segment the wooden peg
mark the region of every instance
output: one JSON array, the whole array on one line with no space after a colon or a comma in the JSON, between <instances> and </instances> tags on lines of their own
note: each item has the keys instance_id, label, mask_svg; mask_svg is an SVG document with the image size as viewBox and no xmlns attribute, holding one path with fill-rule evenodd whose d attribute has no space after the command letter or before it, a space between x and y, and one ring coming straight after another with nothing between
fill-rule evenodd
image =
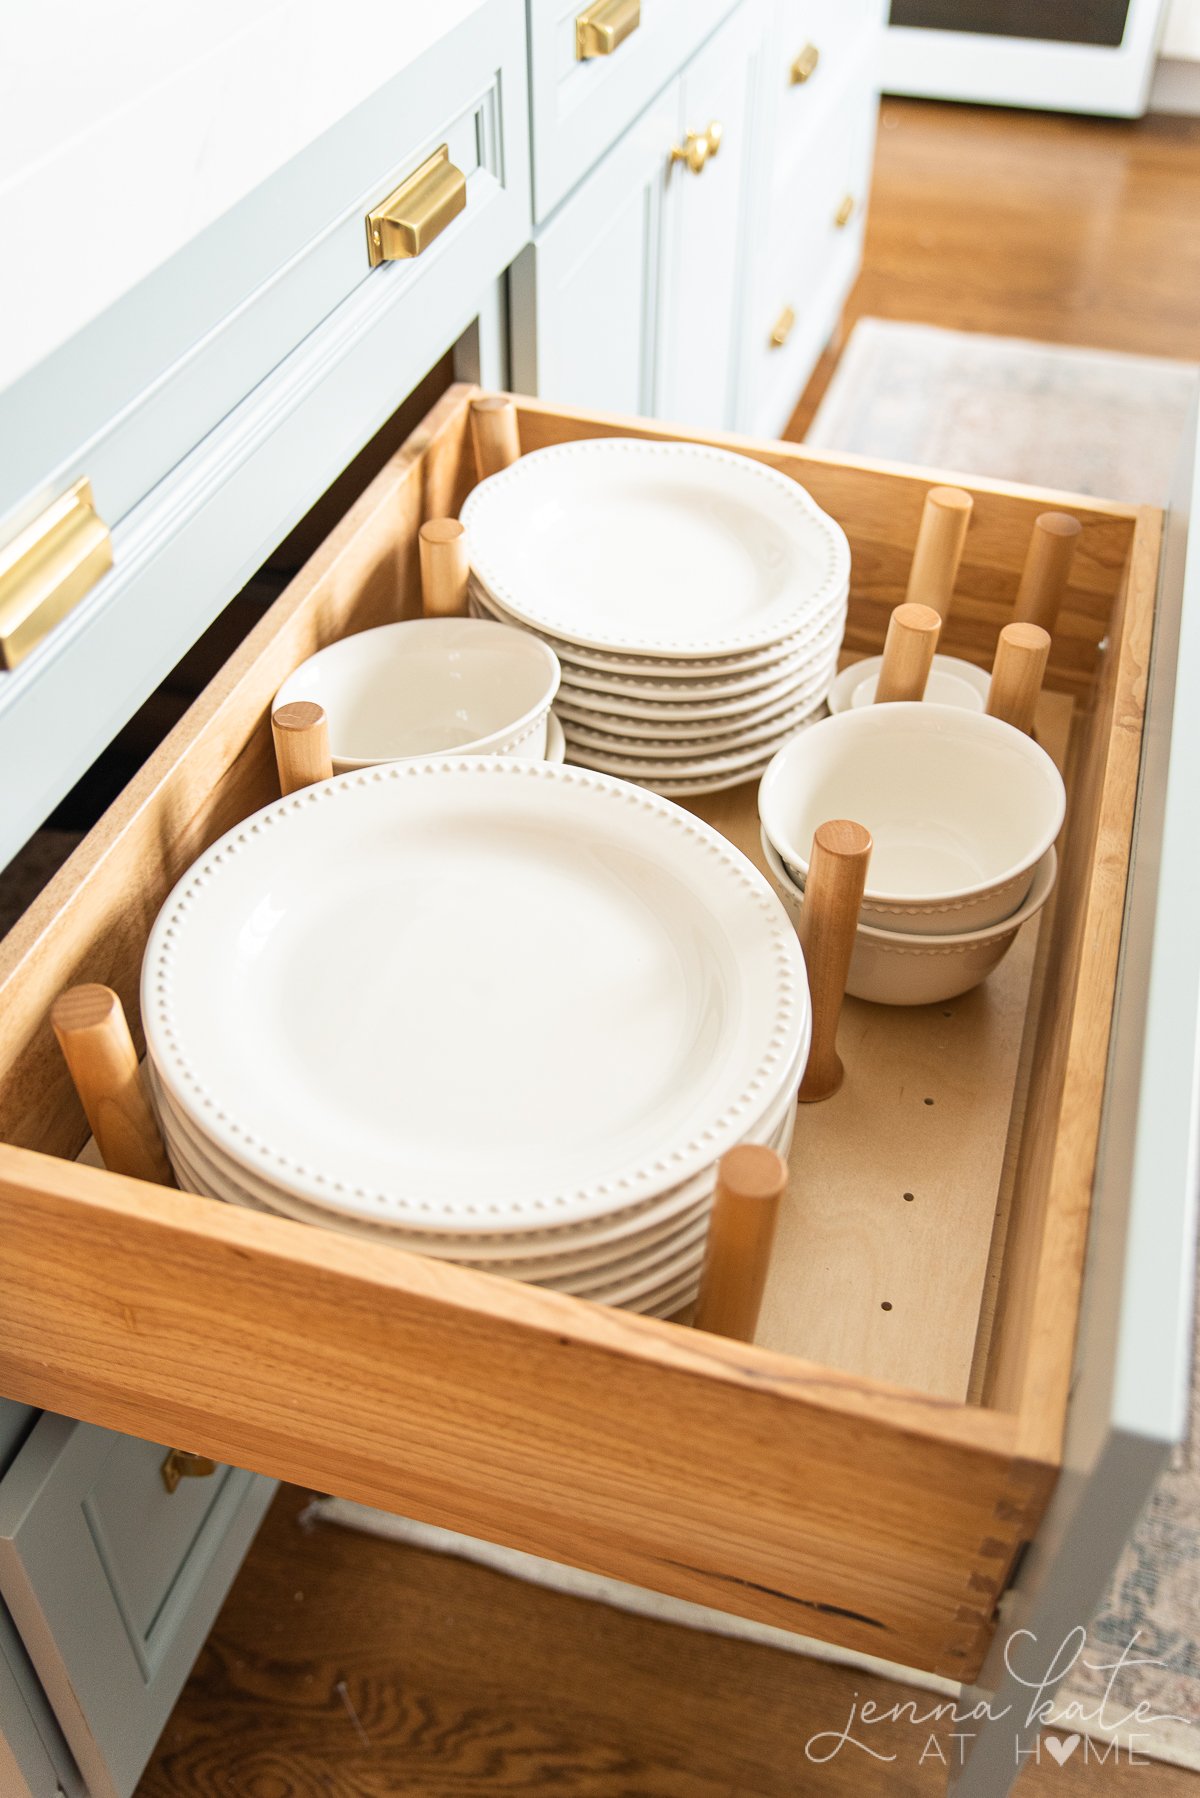
<instances>
[{"instance_id":1,"label":"wooden peg","mask_svg":"<svg viewBox=\"0 0 1200 1798\"><path fill-rule=\"evenodd\" d=\"M470 402L470 425L478 480L482 480L509 466L520 457L520 450L516 409L511 399L501 396L485 396Z\"/></svg>"},{"instance_id":2,"label":"wooden peg","mask_svg":"<svg viewBox=\"0 0 1200 1798\"><path fill-rule=\"evenodd\" d=\"M1004 721L1026 734L1032 734L1035 713L1052 642L1049 633L1038 625L1027 623L1010 623L1001 631L994 660L986 707L987 713Z\"/></svg>"},{"instance_id":3,"label":"wooden peg","mask_svg":"<svg viewBox=\"0 0 1200 1798\"><path fill-rule=\"evenodd\" d=\"M465 528L459 520L446 518L427 521L419 530L419 553L424 616L465 616L468 611L468 588L469 566Z\"/></svg>"},{"instance_id":4,"label":"wooden peg","mask_svg":"<svg viewBox=\"0 0 1200 1798\"><path fill-rule=\"evenodd\" d=\"M120 997L107 986L86 983L66 990L53 1004L50 1019L103 1162L110 1171L168 1186L176 1185L157 1124L143 1088L137 1055Z\"/></svg>"},{"instance_id":5,"label":"wooden peg","mask_svg":"<svg viewBox=\"0 0 1200 1798\"><path fill-rule=\"evenodd\" d=\"M1079 521L1070 515L1059 512L1047 512L1038 516L1033 527L1018 591L1014 616L1016 622L1036 624L1052 634L1082 528Z\"/></svg>"},{"instance_id":6,"label":"wooden peg","mask_svg":"<svg viewBox=\"0 0 1200 1798\"><path fill-rule=\"evenodd\" d=\"M923 604L935 610L944 622L950 611L967 531L973 508L973 496L961 489L938 485L927 493L906 592L906 602Z\"/></svg>"},{"instance_id":7,"label":"wooden peg","mask_svg":"<svg viewBox=\"0 0 1200 1798\"><path fill-rule=\"evenodd\" d=\"M788 1178L787 1164L777 1152L765 1146L744 1144L727 1151L719 1163L698 1302L693 1321L696 1328L748 1341L753 1339L766 1281L779 1206Z\"/></svg>"},{"instance_id":8,"label":"wooden peg","mask_svg":"<svg viewBox=\"0 0 1200 1798\"><path fill-rule=\"evenodd\" d=\"M281 794L285 797L299 789L331 777L333 772L326 715L321 705L308 701L295 701L281 707L272 714L272 728Z\"/></svg>"},{"instance_id":9,"label":"wooden peg","mask_svg":"<svg viewBox=\"0 0 1200 1798\"><path fill-rule=\"evenodd\" d=\"M836 1048L836 1036L864 890L872 844L869 832L857 822L838 820L823 823L815 830L801 911L799 934L807 969L812 1008L812 1040L808 1062L798 1095L801 1104L830 1098L842 1085L844 1070Z\"/></svg>"},{"instance_id":10,"label":"wooden peg","mask_svg":"<svg viewBox=\"0 0 1200 1798\"><path fill-rule=\"evenodd\" d=\"M925 605L906 603L895 608L891 615L874 699L875 703L918 701L923 698L941 627L941 617L935 610Z\"/></svg>"}]
</instances>

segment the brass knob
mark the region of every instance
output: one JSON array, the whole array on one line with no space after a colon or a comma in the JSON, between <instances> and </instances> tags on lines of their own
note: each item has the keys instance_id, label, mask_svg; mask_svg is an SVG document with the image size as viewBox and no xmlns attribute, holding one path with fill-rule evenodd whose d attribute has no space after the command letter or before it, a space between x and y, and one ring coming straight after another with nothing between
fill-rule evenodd
<instances>
[{"instance_id":1,"label":"brass knob","mask_svg":"<svg viewBox=\"0 0 1200 1798\"><path fill-rule=\"evenodd\" d=\"M683 160L693 174L700 174L709 158L718 155L723 135L723 127L719 121L712 120L704 132L688 130L684 144L672 146L670 154L670 164Z\"/></svg>"},{"instance_id":2,"label":"brass knob","mask_svg":"<svg viewBox=\"0 0 1200 1798\"><path fill-rule=\"evenodd\" d=\"M852 194L846 194L840 203L834 217L834 223L837 228L842 229L848 224L856 209L856 200Z\"/></svg>"},{"instance_id":3,"label":"brass knob","mask_svg":"<svg viewBox=\"0 0 1200 1798\"><path fill-rule=\"evenodd\" d=\"M789 304L782 309L773 326L769 338L770 346L774 348L783 347L786 343L795 324L796 316L793 308Z\"/></svg>"},{"instance_id":4,"label":"brass knob","mask_svg":"<svg viewBox=\"0 0 1200 1798\"><path fill-rule=\"evenodd\" d=\"M799 85L807 82L816 71L820 60L820 53L818 48L810 42L805 44L790 66L789 77L791 85Z\"/></svg>"},{"instance_id":5,"label":"brass knob","mask_svg":"<svg viewBox=\"0 0 1200 1798\"><path fill-rule=\"evenodd\" d=\"M209 1458L173 1447L168 1453L161 1468L162 1479L168 1493L173 1494L183 1478L208 1478L216 1472L217 1463Z\"/></svg>"}]
</instances>

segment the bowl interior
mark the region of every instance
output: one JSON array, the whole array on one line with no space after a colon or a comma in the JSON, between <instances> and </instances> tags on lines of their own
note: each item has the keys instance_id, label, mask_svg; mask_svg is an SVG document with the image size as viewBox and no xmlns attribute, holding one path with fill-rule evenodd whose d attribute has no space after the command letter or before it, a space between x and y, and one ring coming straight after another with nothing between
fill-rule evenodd
<instances>
[{"instance_id":1,"label":"bowl interior","mask_svg":"<svg viewBox=\"0 0 1200 1798\"><path fill-rule=\"evenodd\" d=\"M919 703L847 711L816 725L784 747L764 778L760 800L763 823L786 861L805 873L814 830L827 819L850 818L865 824L874 839L865 897L883 902L927 902L979 893L1030 866L1055 841L1066 802L1062 779L1050 758L1030 739L993 718L959 709Z\"/></svg>"},{"instance_id":2,"label":"bowl interior","mask_svg":"<svg viewBox=\"0 0 1200 1798\"><path fill-rule=\"evenodd\" d=\"M369 762L454 751L529 724L548 706L557 689L559 673L555 655L532 634L492 622L455 618L411 621L363 632L327 647L296 670L277 696L277 705L302 698L322 704L328 716L331 752L336 761Z\"/></svg>"}]
</instances>

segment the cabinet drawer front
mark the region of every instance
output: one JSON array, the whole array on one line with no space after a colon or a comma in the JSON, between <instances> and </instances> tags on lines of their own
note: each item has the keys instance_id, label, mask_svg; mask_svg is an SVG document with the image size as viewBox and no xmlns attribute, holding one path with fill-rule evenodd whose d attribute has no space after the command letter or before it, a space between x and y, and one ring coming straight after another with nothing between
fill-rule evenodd
<instances>
[{"instance_id":1,"label":"cabinet drawer front","mask_svg":"<svg viewBox=\"0 0 1200 1798\"><path fill-rule=\"evenodd\" d=\"M233 1462L936 1672L970 1677L993 1633L996 1602L1053 1489L1065 1416L1134 817L1144 683L1162 521L1154 511L1073 500L1083 531L1049 671L1055 717L1075 716L1072 799L1055 907L1036 970L1025 957L1009 1059L994 1059L1000 1002L965 1008L959 1026L902 1013L860 1021L864 1039L895 1031L891 1055L847 1078L848 1107L814 1107L798 1134L791 1218L805 1221L793 1260L777 1254L763 1332L753 1346L634 1316L344 1235L67 1164L84 1133L45 1015L65 979L107 979L134 1014L145 935L165 894L202 849L277 794L268 712L281 679L324 642L418 608L418 525L458 509L475 478L464 389L452 390L379 476L0 953L0 1139L0 1306L0 1391ZM716 438L796 478L847 528L853 561L848 647L876 651L905 584L928 477L778 445ZM963 583L973 599L946 622L947 648L983 663L1012 610L1032 521L1058 497L967 478L976 505ZM611 434L672 438L671 427L520 402L522 448ZM751 847L753 793L714 796L709 821ZM999 1105L977 1130L958 1108L994 1084ZM978 1250L973 1272L946 1271L969 1227ZM1002 1244L991 1235L1004 1180L1012 1179ZM941 1068L942 1086L916 1086L912 1066ZM985 1058L979 1079L964 1077L966 1043ZM921 1155L924 1181L905 1178Z\"/></svg>"},{"instance_id":2,"label":"cabinet drawer front","mask_svg":"<svg viewBox=\"0 0 1200 1798\"><path fill-rule=\"evenodd\" d=\"M466 38L456 31L429 56L467 47L444 82L397 95L390 83L372 103L371 118L347 123L369 141L355 163L354 186L338 192L339 216L317 234L311 252L288 264L172 370L108 435L112 458L94 466L96 507L112 528L113 567L14 671L0 674L0 760L7 790L0 812L0 865L14 853L260 563L491 299L496 283L530 234L522 10L518 0L489 0L473 17ZM364 216L444 140L468 175L466 207L418 258L369 267ZM11 393L0 404L0 442L27 473L40 426L16 429L18 414L37 413L36 395ZM166 304L149 323L122 309L124 348L154 343L178 315ZM211 291L202 239L192 246L184 298L204 306ZM97 399L97 418L109 425L122 396L111 390ZM105 380L106 358L87 353L77 374ZM64 482L93 459L81 451L56 477ZM269 322L282 306L290 322L282 337ZM54 393L77 390L66 374ZM62 354L83 355L80 339ZM127 303L150 303L146 289ZM280 177L290 194L295 172Z\"/></svg>"},{"instance_id":3,"label":"cabinet drawer front","mask_svg":"<svg viewBox=\"0 0 1200 1798\"><path fill-rule=\"evenodd\" d=\"M818 128L804 136L802 152L780 162L772 187L772 205L761 284L751 311L748 382L751 398L749 415L757 429L781 432L816 360L831 335L860 264L878 104L877 94L863 65L856 64Z\"/></svg>"},{"instance_id":4,"label":"cabinet drawer front","mask_svg":"<svg viewBox=\"0 0 1200 1798\"><path fill-rule=\"evenodd\" d=\"M782 147L800 138L833 100L832 90L841 87L847 70L864 55L872 60L872 81L877 78L886 8L879 0L790 0L777 0L770 35L770 79L779 96L779 130Z\"/></svg>"},{"instance_id":5,"label":"cabinet drawer front","mask_svg":"<svg viewBox=\"0 0 1200 1798\"><path fill-rule=\"evenodd\" d=\"M451 312L500 273L528 235L528 179L523 8L518 0L490 0L482 7L8 391L0 402L0 543L12 538L83 475L91 481L96 512L114 534L164 478L327 319L358 296L421 313ZM365 216L442 144L466 178L466 207L419 256L373 268L368 261ZM393 406L416 383L428 365L399 363L380 375ZM119 577L119 565L82 603L97 603Z\"/></svg>"},{"instance_id":6,"label":"cabinet drawer front","mask_svg":"<svg viewBox=\"0 0 1200 1798\"><path fill-rule=\"evenodd\" d=\"M610 54L581 60L577 57L576 22L587 0L533 0L530 9L530 66L535 220L543 221L689 57L733 5L735 0L642 0L639 26Z\"/></svg>"},{"instance_id":7,"label":"cabinet drawer front","mask_svg":"<svg viewBox=\"0 0 1200 1798\"><path fill-rule=\"evenodd\" d=\"M206 1478L187 1478L170 1494L161 1475L167 1448L49 1414L43 1416L0 1486L0 1589L95 1795L131 1791L271 1495L272 1482L224 1465Z\"/></svg>"}]
</instances>

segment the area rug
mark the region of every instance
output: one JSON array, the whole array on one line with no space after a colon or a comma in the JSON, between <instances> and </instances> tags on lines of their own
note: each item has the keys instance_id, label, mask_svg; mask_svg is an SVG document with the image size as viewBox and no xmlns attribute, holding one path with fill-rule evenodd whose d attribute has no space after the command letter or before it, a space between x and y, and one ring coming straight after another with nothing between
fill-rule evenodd
<instances>
[{"instance_id":1,"label":"area rug","mask_svg":"<svg viewBox=\"0 0 1200 1798\"><path fill-rule=\"evenodd\" d=\"M811 446L1139 503L1165 504L1198 384L1198 370L1190 364L1080 350L866 319L854 330L805 443ZM1135 1748L1137 1754L1200 1769L1200 1689L1200 1449L1200 1419L1194 1390L1191 1443L1161 1480L1057 1700L1064 1733L1055 1744L1070 1753L1070 1729ZM960 1689L949 1682L638 1588L344 1501L319 1498L307 1517L389 1538L412 1549L457 1555L540 1585L655 1618L861 1669L950 1696ZM1139 1720L1132 1731L1119 1724L1140 1706ZM1107 1670L1125 1651L1126 1664L1114 1678Z\"/></svg>"},{"instance_id":2,"label":"area rug","mask_svg":"<svg viewBox=\"0 0 1200 1798\"><path fill-rule=\"evenodd\" d=\"M805 440L806 446L1004 479L1131 503L1165 504L1199 381L1193 364L865 318L856 324Z\"/></svg>"}]
</instances>

